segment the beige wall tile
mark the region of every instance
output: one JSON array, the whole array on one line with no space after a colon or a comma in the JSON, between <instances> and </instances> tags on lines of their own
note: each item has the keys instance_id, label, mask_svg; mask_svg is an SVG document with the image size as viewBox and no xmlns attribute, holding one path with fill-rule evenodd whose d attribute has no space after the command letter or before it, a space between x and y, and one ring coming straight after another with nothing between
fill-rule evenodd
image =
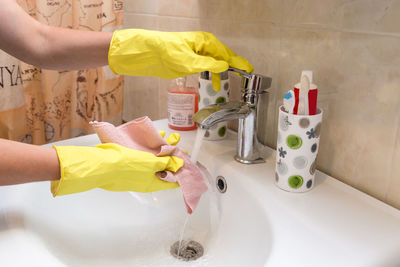
<instances>
[{"instance_id":1,"label":"beige wall tile","mask_svg":"<svg viewBox=\"0 0 400 267\"><path fill-rule=\"evenodd\" d=\"M197 18L201 16L199 6L201 6L204 1L194 0L172 0L164 1L160 0L159 3L158 11L158 15L165 16L173 16L184 17Z\"/></svg>"},{"instance_id":2,"label":"beige wall tile","mask_svg":"<svg viewBox=\"0 0 400 267\"><path fill-rule=\"evenodd\" d=\"M365 0L363 1L348 1L343 7L343 16L342 27L346 29L379 32L396 33L400 33L400 1L384 0Z\"/></svg>"},{"instance_id":3,"label":"beige wall tile","mask_svg":"<svg viewBox=\"0 0 400 267\"><path fill-rule=\"evenodd\" d=\"M400 16L398 15L400 11L400 1L384 0L377 1L375 0L365 0L361 1L345 0L326 1L312 0L297 1L295 0L284 0L282 3L282 24L287 25L295 25L313 27L331 27L341 29L356 31L366 31L396 33L400 33Z\"/></svg>"},{"instance_id":4,"label":"beige wall tile","mask_svg":"<svg viewBox=\"0 0 400 267\"><path fill-rule=\"evenodd\" d=\"M139 117L146 116L153 120L159 119L159 109L158 88L159 84L157 78L149 77L126 77L125 80L124 108L123 113L123 120L128 121L135 119Z\"/></svg>"},{"instance_id":5,"label":"beige wall tile","mask_svg":"<svg viewBox=\"0 0 400 267\"><path fill-rule=\"evenodd\" d=\"M159 30L166 31L206 31L207 29L207 25L201 21L202 20L192 18L174 17L166 17L160 16L159 19Z\"/></svg>"},{"instance_id":6,"label":"beige wall tile","mask_svg":"<svg viewBox=\"0 0 400 267\"><path fill-rule=\"evenodd\" d=\"M162 16L171 16L186 17L208 19L220 19L236 21L248 21L271 22L280 23L280 0L245 0L247 1L239 0L169 0L167 1L159 1L158 14Z\"/></svg>"},{"instance_id":7,"label":"beige wall tile","mask_svg":"<svg viewBox=\"0 0 400 267\"><path fill-rule=\"evenodd\" d=\"M167 95L168 89L171 83L171 81L163 79L159 79L159 88L158 93L159 105L159 109L158 118L160 119L167 118L168 114L168 99Z\"/></svg>"},{"instance_id":8,"label":"beige wall tile","mask_svg":"<svg viewBox=\"0 0 400 267\"><path fill-rule=\"evenodd\" d=\"M137 28L149 30L157 30L158 28L158 22L159 18L156 16L139 14L127 13L125 14L124 15L124 19L125 23L124 28Z\"/></svg>"},{"instance_id":9,"label":"beige wall tile","mask_svg":"<svg viewBox=\"0 0 400 267\"><path fill-rule=\"evenodd\" d=\"M344 96L353 99L359 97L360 101L355 101L357 110L360 114L358 119L352 127L362 130L366 143L360 153L356 174L348 179L357 179L357 188L383 200L387 192L388 180L391 170L392 151L395 143L398 124L396 124L400 107L400 93L399 86L400 82L399 69L400 39L388 36L357 34L343 34L342 44L343 50L343 66L347 66L347 71L349 78L343 85L348 87Z\"/></svg>"},{"instance_id":10,"label":"beige wall tile","mask_svg":"<svg viewBox=\"0 0 400 267\"><path fill-rule=\"evenodd\" d=\"M233 21L260 22L268 22L279 23L281 19L281 0L208 0L199 1L198 8L198 13L201 18L221 19Z\"/></svg>"}]
</instances>

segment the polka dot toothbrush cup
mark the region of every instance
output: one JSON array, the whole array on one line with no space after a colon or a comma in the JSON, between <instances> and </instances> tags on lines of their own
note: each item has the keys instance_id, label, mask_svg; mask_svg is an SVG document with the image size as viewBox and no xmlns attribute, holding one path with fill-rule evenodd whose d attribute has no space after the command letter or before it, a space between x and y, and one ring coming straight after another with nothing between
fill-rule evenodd
<instances>
[{"instance_id":1,"label":"polka dot toothbrush cup","mask_svg":"<svg viewBox=\"0 0 400 267\"><path fill-rule=\"evenodd\" d=\"M275 182L278 187L286 191L293 192L306 192L313 188L316 168L316 162L319 145L321 125L323 112L321 109L317 108L315 115L301 115L291 114L285 111L284 107L280 105L279 112L278 134L277 143L276 168L275 178Z\"/></svg>"},{"instance_id":2,"label":"polka dot toothbrush cup","mask_svg":"<svg viewBox=\"0 0 400 267\"><path fill-rule=\"evenodd\" d=\"M229 93L229 84L228 71L223 72L219 74L221 78L221 88L218 92L213 89L212 82L212 74L207 71L200 73L199 84L199 110L209 105L213 104L217 104L224 103L228 101ZM206 131L204 137L205 140L220 140L225 138L227 134L227 122L222 122L215 125L211 128Z\"/></svg>"}]
</instances>

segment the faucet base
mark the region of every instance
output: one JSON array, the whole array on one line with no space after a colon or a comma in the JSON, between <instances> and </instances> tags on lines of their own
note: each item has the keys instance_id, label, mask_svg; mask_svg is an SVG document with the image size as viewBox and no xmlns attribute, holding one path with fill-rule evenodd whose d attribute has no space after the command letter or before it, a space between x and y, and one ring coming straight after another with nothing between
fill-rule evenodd
<instances>
[{"instance_id":1,"label":"faucet base","mask_svg":"<svg viewBox=\"0 0 400 267\"><path fill-rule=\"evenodd\" d=\"M259 158L252 160L243 159L241 158L237 155L236 156L235 154L234 159L237 161L244 164L253 164L264 163L265 161L265 159L261 158Z\"/></svg>"}]
</instances>

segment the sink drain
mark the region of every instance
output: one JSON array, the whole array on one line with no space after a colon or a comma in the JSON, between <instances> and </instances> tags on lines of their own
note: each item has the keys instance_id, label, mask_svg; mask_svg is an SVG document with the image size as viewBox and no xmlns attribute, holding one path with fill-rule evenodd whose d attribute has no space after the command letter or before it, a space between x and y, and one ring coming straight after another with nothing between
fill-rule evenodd
<instances>
[{"instance_id":1,"label":"sink drain","mask_svg":"<svg viewBox=\"0 0 400 267\"><path fill-rule=\"evenodd\" d=\"M170 251L171 255L180 260L185 261L191 261L195 260L199 258L203 255L204 251L204 250L201 244L195 241L191 240L189 241L182 241L180 249L179 248L179 241L176 242L171 246Z\"/></svg>"},{"instance_id":2,"label":"sink drain","mask_svg":"<svg viewBox=\"0 0 400 267\"><path fill-rule=\"evenodd\" d=\"M225 178L222 176L218 176L216 179L216 183L218 191L221 193L225 193L227 189L227 184Z\"/></svg>"}]
</instances>

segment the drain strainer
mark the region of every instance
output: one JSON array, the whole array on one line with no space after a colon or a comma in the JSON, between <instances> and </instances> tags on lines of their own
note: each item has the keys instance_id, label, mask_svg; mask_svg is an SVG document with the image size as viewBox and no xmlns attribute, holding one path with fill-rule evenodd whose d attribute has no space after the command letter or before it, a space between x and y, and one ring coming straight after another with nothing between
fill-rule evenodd
<instances>
[{"instance_id":1,"label":"drain strainer","mask_svg":"<svg viewBox=\"0 0 400 267\"><path fill-rule=\"evenodd\" d=\"M191 240L189 241L182 241L180 249L179 248L179 241L176 242L171 246L170 251L171 255L183 261L191 261L195 260L199 258L203 255L204 251L204 250L201 244L195 241ZM179 251L179 256L178 253L178 249Z\"/></svg>"}]
</instances>

